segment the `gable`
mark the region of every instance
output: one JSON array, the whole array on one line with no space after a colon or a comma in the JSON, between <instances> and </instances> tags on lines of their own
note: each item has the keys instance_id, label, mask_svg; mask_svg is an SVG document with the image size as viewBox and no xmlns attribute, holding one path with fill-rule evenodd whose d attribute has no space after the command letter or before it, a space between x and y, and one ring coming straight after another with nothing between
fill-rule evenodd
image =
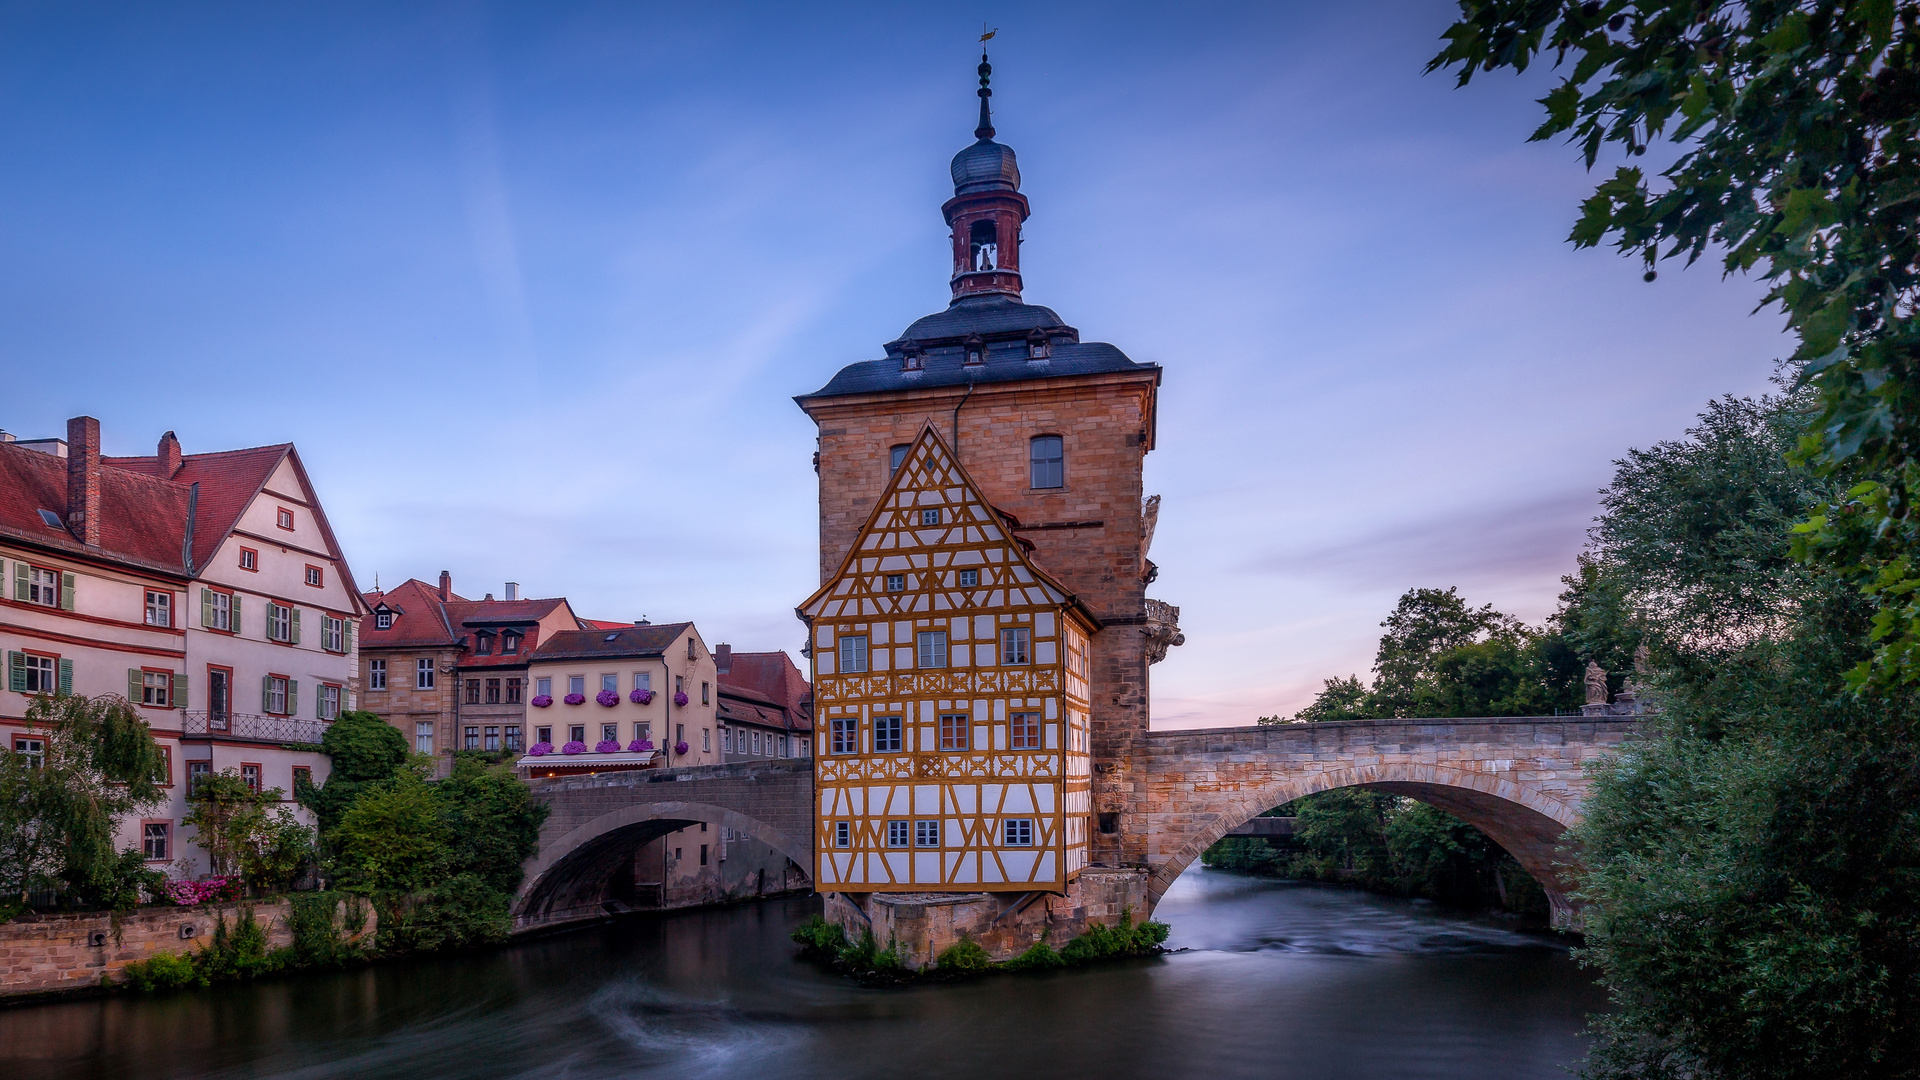
<instances>
[{"instance_id":1,"label":"gable","mask_svg":"<svg viewBox=\"0 0 1920 1080\"><path fill-rule=\"evenodd\" d=\"M931 425L926 426L909 449L835 576L796 610L805 620L923 615L962 610L1075 604L1071 593L1033 565L997 510L987 501ZM978 580L962 585L965 571L973 571ZM889 579L897 579L900 589L888 589Z\"/></svg>"}]
</instances>

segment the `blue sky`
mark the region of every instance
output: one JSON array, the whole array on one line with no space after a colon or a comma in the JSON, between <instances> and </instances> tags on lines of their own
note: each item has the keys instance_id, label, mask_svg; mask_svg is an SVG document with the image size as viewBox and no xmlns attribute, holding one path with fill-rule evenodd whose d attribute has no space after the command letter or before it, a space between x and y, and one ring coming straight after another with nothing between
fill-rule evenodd
<instances>
[{"instance_id":1,"label":"blue sky","mask_svg":"<svg viewBox=\"0 0 1920 1080\"><path fill-rule=\"evenodd\" d=\"M979 22L1000 27L993 44L998 138L1016 148L1033 211L1022 253L1029 300L1166 371L1147 490L1163 495L1154 595L1180 606L1188 642L1153 670L1156 725L1237 724L1304 705L1325 677L1367 670L1383 614L1407 587L1446 586L1535 621L1550 612L1617 456L1680 431L1712 395L1760 392L1786 342L1753 281L1722 279L1710 264L1643 284L1637 264L1563 240L1592 179L1564 144L1527 144L1548 75L1484 77L1466 90L1421 72L1453 10L1443 3L867 6L567 4L100 5L16 2L0 15L0 367L9 375L0 426L24 437L61 433L68 415L99 416L109 453L147 453L168 428L193 452L294 440L363 585L450 570L469 596L513 580L598 618L696 619L710 642L798 649L793 607L815 584L812 426L790 402L945 303L947 159L971 139Z\"/></svg>"}]
</instances>

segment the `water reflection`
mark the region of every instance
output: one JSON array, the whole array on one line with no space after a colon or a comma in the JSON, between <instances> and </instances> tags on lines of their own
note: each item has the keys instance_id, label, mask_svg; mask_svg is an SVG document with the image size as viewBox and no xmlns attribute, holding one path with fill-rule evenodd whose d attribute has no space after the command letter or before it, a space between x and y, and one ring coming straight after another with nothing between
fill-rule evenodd
<instances>
[{"instance_id":1,"label":"water reflection","mask_svg":"<svg viewBox=\"0 0 1920 1080\"><path fill-rule=\"evenodd\" d=\"M620 1077L1004 1077L1390 1077L1555 1078L1584 1051L1578 1028L1601 998L1558 941L1407 902L1195 870L1181 879L1161 907L1176 955L1100 968L889 991L863 989L793 960L785 930L814 909L811 900L782 901L634 921L521 944L509 949L152 999L119 998L0 1011L0 1075L22 1078L231 1078Z\"/></svg>"}]
</instances>

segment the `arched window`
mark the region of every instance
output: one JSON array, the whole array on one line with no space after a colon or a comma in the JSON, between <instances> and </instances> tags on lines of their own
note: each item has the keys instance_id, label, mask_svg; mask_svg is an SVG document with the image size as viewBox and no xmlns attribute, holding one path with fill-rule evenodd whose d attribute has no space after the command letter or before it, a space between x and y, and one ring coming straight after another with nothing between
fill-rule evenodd
<instances>
[{"instance_id":1,"label":"arched window","mask_svg":"<svg viewBox=\"0 0 1920 1080\"><path fill-rule=\"evenodd\" d=\"M1030 442L1030 459L1031 487L1036 489L1045 488L1059 488L1064 486L1063 439L1053 434L1033 437Z\"/></svg>"},{"instance_id":2,"label":"arched window","mask_svg":"<svg viewBox=\"0 0 1920 1080\"><path fill-rule=\"evenodd\" d=\"M980 220L971 224L969 238L970 260L969 269L976 272L996 270L999 266L996 224L990 220Z\"/></svg>"},{"instance_id":3,"label":"arched window","mask_svg":"<svg viewBox=\"0 0 1920 1080\"><path fill-rule=\"evenodd\" d=\"M909 444L899 444L891 447L889 455L889 476L895 473L902 464L909 449Z\"/></svg>"}]
</instances>

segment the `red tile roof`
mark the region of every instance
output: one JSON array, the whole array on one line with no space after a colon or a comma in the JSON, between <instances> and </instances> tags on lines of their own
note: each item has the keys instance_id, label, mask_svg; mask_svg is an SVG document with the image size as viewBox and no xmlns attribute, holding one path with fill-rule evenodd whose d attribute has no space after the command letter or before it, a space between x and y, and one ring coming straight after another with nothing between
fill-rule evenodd
<instances>
[{"instance_id":1,"label":"red tile roof","mask_svg":"<svg viewBox=\"0 0 1920 1080\"><path fill-rule=\"evenodd\" d=\"M728 670L717 675L722 701L730 697L738 700L743 707L770 706L788 718L792 730L810 730L812 691L804 676L784 651L746 653L733 651Z\"/></svg>"},{"instance_id":2,"label":"red tile roof","mask_svg":"<svg viewBox=\"0 0 1920 1080\"><path fill-rule=\"evenodd\" d=\"M454 647L460 639L438 595L437 587L413 578L391 589L363 594L370 611L361 621L359 639L361 648L428 647ZM383 604L390 608L394 613L393 625L384 631L377 628L377 614L370 610ZM456 593L451 600L465 603Z\"/></svg>"},{"instance_id":3,"label":"red tile roof","mask_svg":"<svg viewBox=\"0 0 1920 1080\"><path fill-rule=\"evenodd\" d=\"M370 613L361 619L360 644L362 649L401 648L456 648L465 650L459 665L464 668L524 666L541 644L539 622L567 604L565 598L502 600L468 600L454 593L443 603L436 584L410 579L391 589L362 594ZM511 627L524 636L516 654L478 654L474 649L474 638L479 629ZM393 626L385 630L377 629L377 608L384 603L394 612ZM584 620L572 619L576 626Z\"/></svg>"},{"instance_id":4,"label":"red tile roof","mask_svg":"<svg viewBox=\"0 0 1920 1080\"><path fill-rule=\"evenodd\" d=\"M645 625L618 624L574 631L564 631L553 635L535 651L534 660L646 657L660 656L693 624L689 622Z\"/></svg>"}]
</instances>

